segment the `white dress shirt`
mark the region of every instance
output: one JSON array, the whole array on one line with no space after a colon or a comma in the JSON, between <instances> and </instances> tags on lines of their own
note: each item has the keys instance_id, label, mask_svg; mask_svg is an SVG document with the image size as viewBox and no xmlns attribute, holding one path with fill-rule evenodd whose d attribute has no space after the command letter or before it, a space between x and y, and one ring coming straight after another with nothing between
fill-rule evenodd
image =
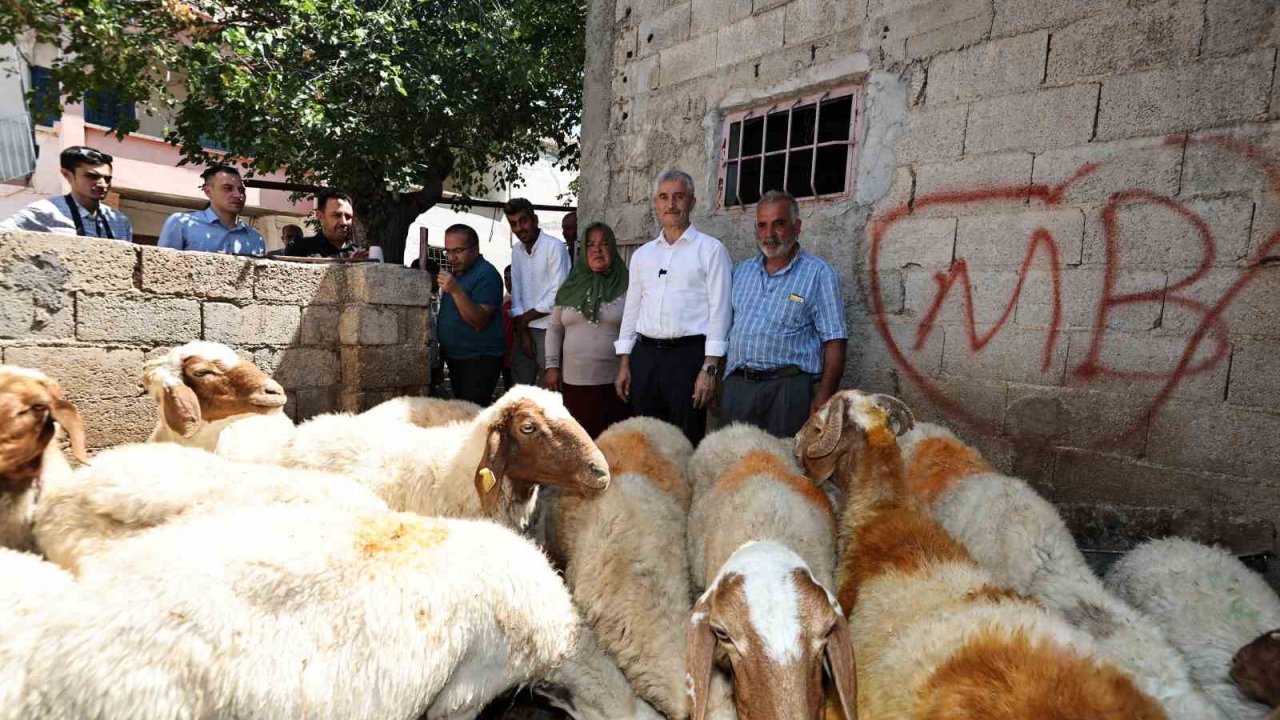
<instances>
[{"instance_id":1,"label":"white dress shirt","mask_svg":"<svg viewBox=\"0 0 1280 720\"><path fill-rule=\"evenodd\" d=\"M729 253L720 241L690 226L674 244L668 243L662 234L636 250L630 262L629 282L620 334L615 346L617 354L630 354L639 335L657 339L670 339L698 335L706 335L705 356L722 357L727 353L731 314L730 284L732 265Z\"/></svg>"},{"instance_id":2,"label":"white dress shirt","mask_svg":"<svg viewBox=\"0 0 1280 720\"><path fill-rule=\"evenodd\" d=\"M513 318L533 309L548 315L529 322L529 328L546 329L550 321L549 316L555 306L555 296L571 269L567 249L563 241L540 230L531 252L527 252L524 243L518 240L512 249L512 301L511 314Z\"/></svg>"}]
</instances>

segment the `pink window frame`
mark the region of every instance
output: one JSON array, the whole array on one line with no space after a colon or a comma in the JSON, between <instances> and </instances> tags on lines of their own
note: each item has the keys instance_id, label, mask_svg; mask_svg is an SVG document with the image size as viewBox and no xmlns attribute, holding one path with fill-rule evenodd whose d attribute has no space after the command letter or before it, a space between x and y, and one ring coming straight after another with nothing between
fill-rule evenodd
<instances>
[{"instance_id":1,"label":"pink window frame","mask_svg":"<svg viewBox=\"0 0 1280 720\"><path fill-rule=\"evenodd\" d=\"M716 190L716 213L725 213L754 207L756 203L725 206L724 195L726 185L730 131L732 124L755 117L763 117L780 109L791 109L809 104L816 104L814 143L799 148L813 148L814 155L810 170L811 190L816 170L816 150L821 147L848 145L850 150L846 153L845 188L840 192L796 198L801 205L843 200L852 196L856 182L854 172L861 145L864 96L861 83L849 83L817 92L733 112L725 116L721 129ZM842 141L818 142L817 130L821 120L821 102L845 96L852 96L849 139ZM761 160L760 184L763 189L764 173L763 166L765 157L792 152L789 130L785 149L766 152L762 146L759 156ZM740 183L742 162L741 144L744 133L739 131L739 152L736 158L738 177ZM784 189L790 168L788 163L784 172Z\"/></svg>"}]
</instances>

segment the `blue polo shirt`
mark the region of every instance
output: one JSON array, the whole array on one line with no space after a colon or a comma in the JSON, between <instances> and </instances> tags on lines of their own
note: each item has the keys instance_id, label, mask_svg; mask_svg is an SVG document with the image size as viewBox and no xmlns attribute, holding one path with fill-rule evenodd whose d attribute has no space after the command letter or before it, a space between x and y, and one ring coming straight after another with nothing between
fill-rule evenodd
<instances>
[{"instance_id":1,"label":"blue polo shirt","mask_svg":"<svg viewBox=\"0 0 1280 720\"><path fill-rule=\"evenodd\" d=\"M265 256L265 241L261 235L238 218L235 227L228 228L210 207L203 210L172 214L166 221L158 240L158 246L175 249L241 255Z\"/></svg>"},{"instance_id":2,"label":"blue polo shirt","mask_svg":"<svg viewBox=\"0 0 1280 720\"><path fill-rule=\"evenodd\" d=\"M838 275L827 262L801 249L789 265L771 276L765 270L763 253L743 262L733 270L731 290L733 317L729 338L726 374L743 367L759 370L770 370L792 365L808 373L819 374L822 368L822 344L828 341L847 338Z\"/></svg>"},{"instance_id":3,"label":"blue polo shirt","mask_svg":"<svg viewBox=\"0 0 1280 720\"><path fill-rule=\"evenodd\" d=\"M437 328L442 355L451 358L465 358L487 356L503 356L504 348L502 318L503 280L495 267L481 256L472 266L456 278L457 283L474 303L493 307L494 311L488 324L483 330L476 331L462 319L451 294L442 292Z\"/></svg>"}]
</instances>

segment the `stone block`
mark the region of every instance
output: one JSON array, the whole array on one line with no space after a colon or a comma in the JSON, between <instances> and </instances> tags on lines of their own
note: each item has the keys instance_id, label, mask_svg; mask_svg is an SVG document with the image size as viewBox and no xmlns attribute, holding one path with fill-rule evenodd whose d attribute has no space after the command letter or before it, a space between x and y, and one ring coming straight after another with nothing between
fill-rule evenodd
<instances>
[{"instance_id":1,"label":"stone block","mask_svg":"<svg viewBox=\"0 0 1280 720\"><path fill-rule=\"evenodd\" d=\"M890 336L906 361L919 373L925 376L937 376L942 370L944 344L942 331L936 331L927 338L919 350L915 349L915 325L904 322L899 319L893 319L887 325ZM891 353L877 328L869 324L854 323L849 326L848 365L863 372L885 369L902 370L903 366Z\"/></svg>"},{"instance_id":2,"label":"stone block","mask_svg":"<svg viewBox=\"0 0 1280 720\"><path fill-rule=\"evenodd\" d=\"M427 308L419 308L407 307L402 309L402 322L405 329L404 344L425 346L430 342L431 309Z\"/></svg>"},{"instance_id":3,"label":"stone block","mask_svg":"<svg viewBox=\"0 0 1280 720\"><path fill-rule=\"evenodd\" d=\"M878 262L879 268L883 270L903 268L914 266L927 269L944 269L950 265L955 252L956 218L918 218L907 216L889 226L883 236L879 251Z\"/></svg>"},{"instance_id":4,"label":"stone block","mask_svg":"<svg viewBox=\"0 0 1280 720\"><path fill-rule=\"evenodd\" d=\"M898 163L905 164L943 160L959 156L963 152L966 120L969 111L968 106L958 105L936 109L910 111L907 121L907 132L896 148Z\"/></svg>"},{"instance_id":5,"label":"stone block","mask_svg":"<svg viewBox=\"0 0 1280 720\"><path fill-rule=\"evenodd\" d=\"M1163 69L1109 77L1103 81L1096 137L1104 140L1190 130L1227 122L1252 119L1268 112L1271 72L1275 58L1275 49L1269 48L1230 58L1204 61L1191 66Z\"/></svg>"},{"instance_id":6,"label":"stone block","mask_svg":"<svg viewBox=\"0 0 1280 720\"><path fill-rule=\"evenodd\" d=\"M632 27L617 30L614 35L613 56L613 67L620 67L633 59L637 56L637 28Z\"/></svg>"},{"instance_id":7,"label":"stone block","mask_svg":"<svg viewBox=\"0 0 1280 720\"><path fill-rule=\"evenodd\" d=\"M1038 32L1016 37L992 41L961 50L940 55L933 60L928 73L927 104L933 105L970 100L1032 90L1041 83L1048 44L1048 32Z\"/></svg>"},{"instance_id":8,"label":"stone block","mask_svg":"<svg viewBox=\"0 0 1280 720\"><path fill-rule=\"evenodd\" d=\"M341 393L339 387L321 387L295 390L297 422L302 422L318 415L327 413L338 412L342 409L340 397Z\"/></svg>"},{"instance_id":9,"label":"stone block","mask_svg":"<svg viewBox=\"0 0 1280 720\"><path fill-rule=\"evenodd\" d=\"M298 342L300 335L301 317L299 308L291 305L251 305L242 308L228 303L209 302L204 304L204 339L229 344L274 345L288 345Z\"/></svg>"},{"instance_id":10,"label":"stone block","mask_svg":"<svg viewBox=\"0 0 1280 720\"><path fill-rule=\"evenodd\" d=\"M1181 191L1181 195L1214 195L1218 193L1277 189L1268 174L1280 159L1280 122L1241 125L1229 128L1209 130L1191 135L1187 147Z\"/></svg>"},{"instance_id":11,"label":"stone block","mask_svg":"<svg viewBox=\"0 0 1280 720\"><path fill-rule=\"evenodd\" d=\"M999 97L973 104L970 108L964 143L965 153L981 153L1015 149L1036 151L1088 142L1092 134L1098 98L1098 86L1090 84L1036 90L1032 92Z\"/></svg>"},{"instance_id":12,"label":"stone block","mask_svg":"<svg viewBox=\"0 0 1280 720\"><path fill-rule=\"evenodd\" d=\"M1125 274L1135 269L1157 269L1167 271L1175 278L1185 276L1191 268L1197 268L1207 256L1212 265L1234 265L1248 253L1254 211L1252 199L1240 196L1189 200L1176 207L1139 200L1116 204L1114 245L1116 254L1114 259ZM1106 241L1099 212L1091 215L1085 230L1083 262L1101 264L1107 261ZM1204 234L1196 221L1205 223Z\"/></svg>"},{"instance_id":13,"label":"stone block","mask_svg":"<svg viewBox=\"0 0 1280 720\"><path fill-rule=\"evenodd\" d=\"M334 346L340 343L339 328L340 309L336 307L315 305L301 308L301 344L310 345Z\"/></svg>"},{"instance_id":14,"label":"stone block","mask_svg":"<svg viewBox=\"0 0 1280 720\"><path fill-rule=\"evenodd\" d=\"M1204 15L1205 21L1203 49L1206 54L1213 55L1233 54L1259 47L1280 45L1280 5L1272 0L1208 0L1204 5Z\"/></svg>"},{"instance_id":15,"label":"stone block","mask_svg":"<svg viewBox=\"0 0 1280 720\"><path fill-rule=\"evenodd\" d=\"M971 269L1002 267L1019 268L1023 263L1035 233L1042 230L1051 234L1057 246L1060 265L1078 264L1080 258L1084 221L1083 211L1075 208L1064 208L966 216L959 219L956 234L955 258L967 260ZM1042 244L1037 249L1031 268L1049 268L1048 254Z\"/></svg>"},{"instance_id":16,"label":"stone block","mask_svg":"<svg viewBox=\"0 0 1280 720\"><path fill-rule=\"evenodd\" d=\"M1177 193L1183 152L1182 142L1168 142L1163 137L1111 143L1095 143L1069 148L1047 151L1035 157L1033 183L1059 189L1063 183L1071 183L1063 190L1063 199L1067 204L1107 202L1115 192L1127 190L1141 190L1171 196Z\"/></svg>"},{"instance_id":17,"label":"stone block","mask_svg":"<svg viewBox=\"0 0 1280 720\"><path fill-rule=\"evenodd\" d=\"M284 358L285 349L281 348L260 348L251 352L249 359L261 370L266 374L270 376L275 377L280 365ZM239 353L243 352L238 350Z\"/></svg>"},{"instance_id":18,"label":"stone block","mask_svg":"<svg viewBox=\"0 0 1280 720\"><path fill-rule=\"evenodd\" d=\"M615 68L613 84L614 97L619 97L646 92L657 88L658 82L659 55L655 53Z\"/></svg>"},{"instance_id":19,"label":"stone block","mask_svg":"<svg viewBox=\"0 0 1280 720\"><path fill-rule=\"evenodd\" d=\"M348 391L362 391L391 389L414 385L428 384L430 368L427 347L396 345L381 347L342 347L341 352L343 379L342 383Z\"/></svg>"},{"instance_id":20,"label":"stone block","mask_svg":"<svg viewBox=\"0 0 1280 720\"><path fill-rule=\"evenodd\" d=\"M1045 330L1020 328L1011 323L1003 327L981 348L974 348L967 326L953 325L945 327L943 370L948 374L966 377L1001 379L1028 384L1049 386L1062 384L1067 350L1067 339L1064 332L1057 335L1047 368L1042 363L1049 335ZM990 334L991 326L978 324L976 331L980 337Z\"/></svg>"},{"instance_id":21,"label":"stone block","mask_svg":"<svg viewBox=\"0 0 1280 720\"><path fill-rule=\"evenodd\" d=\"M404 267L380 263L366 263L349 267L347 274L347 302L392 305L405 305L426 306L430 300L430 283L425 273Z\"/></svg>"},{"instance_id":22,"label":"stone block","mask_svg":"<svg viewBox=\"0 0 1280 720\"><path fill-rule=\"evenodd\" d=\"M879 198L866 194L866 185L860 183L856 190L858 203L873 204L873 216L878 217L899 208L905 208L910 204L913 198L916 174L913 168L905 166L895 168L892 180L887 190Z\"/></svg>"},{"instance_id":23,"label":"stone block","mask_svg":"<svg viewBox=\"0 0 1280 720\"><path fill-rule=\"evenodd\" d=\"M784 26L784 44L791 44L803 42L830 33L835 26L837 3L833 3L828 0L792 0L786 4Z\"/></svg>"},{"instance_id":24,"label":"stone block","mask_svg":"<svg viewBox=\"0 0 1280 720\"><path fill-rule=\"evenodd\" d=\"M1253 220L1250 231L1249 258L1256 258L1260 253L1264 256L1270 256L1280 253L1280 246L1272 242L1275 238L1280 237L1280 192L1274 193L1262 193L1255 196ZM1264 245L1270 244L1269 249L1264 250Z\"/></svg>"},{"instance_id":25,"label":"stone block","mask_svg":"<svg viewBox=\"0 0 1280 720\"><path fill-rule=\"evenodd\" d=\"M1094 333L1074 332L1071 337L1067 385L1135 396L1153 397L1162 390L1168 378L1176 369L1189 340L1187 336L1160 331L1136 332L1109 330L1101 339L1095 365L1103 372L1093 374L1090 355ZM1210 364L1212 343L1202 343L1193 366L1206 362L1204 371L1186 375L1173 394L1174 399L1195 399L1219 403L1225 397L1229 364L1224 357Z\"/></svg>"},{"instance_id":26,"label":"stone block","mask_svg":"<svg viewBox=\"0 0 1280 720\"><path fill-rule=\"evenodd\" d=\"M988 38L992 14L991 5L984 0L936 0L907 15L908 27L905 48L906 58L919 58L931 56L941 52L960 49L974 44Z\"/></svg>"},{"instance_id":27,"label":"stone block","mask_svg":"<svg viewBox=\"0 0 1280 720\"><path fill-rule=\"evenodd\" d=\"M94 347L12 347L4 354L6 363L40 370L57 380L73 401L78 401L82 398L108 398L135 397L142 393L141 378L143 367L143 352L135 349L113 349Z\"/></svg>"},{"instance_id":28,"label":"stone block","mask_svg":"<svg viewBox=\"0 0 1280 720\"><path fill-rule=\"evenodd\" d=\"M715 34L719 28L748 17L752 14L752 0L699 0L692 3L690 37L696 38L709 34Z\"/></svg>"},{"instance_id":29,"label":"stone block","mask_svg":"<svg viewBox=\"0 0 1280 720\"><path fill-rule=\"evenodd\" d=\"M9 287L0 284L0 338L13 338L70 339L75 337L75 300L72 293L54 291L48 288L25 289ZM22 276L2 280L22 286Z\"/></svg>"},{"instance_id":30,"label":"stone block","mask_svg":"<svg viewBox=\"0 0 1280 720\"><path fill-rule=\"evenodd\" d=\"M691 2L684 2L663 10L651 16L640 19L637 36L637 57L644 57L681 43L690 38L691 18Z\"/></svg>"},{"instance_id":31,"label":"stone block","mask_svg":"<svg viewBox=\"0 0 1280 720\"><path fill-rule=\"evenodd\" d=\"M1280 356L1280 339L1244 338L1234 338L1227 400L1230 404L1271 409L1280 408L1280 366L1275 362Z\"/></svg>"},{"instance_id":32,"label":"stone block","mask_svg":"<svg viewBox=\"0 0 1280 720\"><path fill-rule=\"evenodd\" d=\"M992 324L997 322L1016 301L1015 293L1018 277L1012 269L971 269L967 272L972 301L972 315L978 324ZM904 286L905 290L904 311L907 315L923 320L937 302L941 287L938 276L946 275L948 271L909 270L904 272ZM965 285L963 279L958 278L948 290L935 317L934 333L941 332L941 326L965 322L969 312Z\"/></svg>"},{"instance_id":33,"label":"stone block","mask_svg":"<svg viewBox=\"0 0 1280 720\"><path fill-rule=\"evenodd\" d=\"M1212 508L1234 518L1260 518L1273 519L1280 516L1280 490L1274 478L1255 479L1205 473L1203 477L1207 478L1212 488ZM1246 545L1233 545L1243 550L1254 551L1274 546L1254 545L1250 547Z\"/></svg>"},{"instance_id":34,"label":"stone block","mask_svg":"<svg viewBox=\"0 0 1280 720\"><path fill-rule=\"evenodd\" d=\"M725 67L737 64L779 48L783 45L783 36L785 24L785 8L778 8L759 15L754 15L728 25L722 25L718 30L716 67Z\"/></svg>"},{"instance_id":35,"label":"stone block","mask_svg":"<svg viewBox=\"0 0 1280 720\"><path fill-rule=\"evenodd\" d=\"M1032 173L1032 154L1023 152L1008 152L969 157L944 163L922 163L915 166L915 183L914 200L917 213L926 211L932 214L968 214L978 209L984 212L995 212L1003 205L1011 207L1022 203L1016 200L964 201L947 197L930 198L930 194L948 195L953 192L966 192L978 190L993 190L1028 186Z\"/></svg>"},{"instance_id":36,"label":"stone block","mask_svg":"<svg viewBox=\"0 0 1280 720\"><path fill-rule=\"evenodd\" d=\"M274 368L268 372L287 389L294 390L309 388L327 387L339 384L342 380L341 376L338 351L329 349L307 348L287 348L274 353L271 359Z\"/></svg>"},{"instance_id":37,"label":"stone block","mask_svg":"<svg viewBox=\"0 0 1280 720\"><path fill-rule=\"evenodd\" d=\"M339 404L342 411L350 413L362 413L378 405L403 394L398 390L377 390L368 392L341 391L339 399Z\"/></svg>"},{"instance_id":38,"label":"stone block","mask_svg":"<svg viewBox=\"0 0 1280 720\"><path fill-rule=\"evenodd\" d=\"M76 337L83 341L108 341L114 343L182 343L201 338L201 309L198 300L188 299L147 297L138 293L98 296L81 293L77 299Z\"/></svg>"},{"instance_id":39,"label":"stone block","mask_svg":"<svg viewBox=\"0 0 1280 720\"><path fill-rule=\"evenodd\" d=\"M1007 383L996 380L988 380L941 375L928 378L929 385L927 389L917 383L909 381L902 382L899 397L907 403L918 421L936 422L949 427L956 426L967 427L976 432L998 432L1004 423ZM956 406L968 416L963 418L952 411ZM967 424L970 419L976 421L976 427L972 424Z\"/></svg>"},{"instance_id":40,"label":"stone block","mask_svg":"<svg viewBox=\"0 0 1280 720\"><path fill-rule=\"evenodd\" d=\"M156 404L149 395L140 395L132 397L105 398L90 396L73 398L85 421L86 441L91 449L102 449L128 443L146 441L156 426Z\"/></svg>"},{"instance_id":41,"label":"stone block","mask_svg":"<svg viewBox=\"0 0 1280 720\"><path fill-rule=\"evenodd\" d=\"M1054 2L1045 2L1041 0L994 0L995 14L992 29L993 36L1011 35L1046 28L1058 28L1108 8L1116 8L1125 6L1125 0L1058 0Z\"/></svg>"},{"instance_id":42,"label":"stone block","mask_svg":"<svg viewBox=\"0 0 1280 720\"><path fill-rule=\"evenodd\" d=\"M356 305L343 309L339 326L339 337L343 345L391 345L400 341L399 321L400 317L399 308Z\"/></svg>"},{"instance_id":43,"label":"stone block","mask_svg":"<svg viewBox=\"0 0 1280 720\"><path fill-rule=\"evenodd\" d=\"M253 296L254 263L246 258L215 253L178 251L166 248L141 247L141 290L150 293L190 296L213 299L247 299Z\"/></svg>"},{"instance_id":44,"label":"stone block","mask_svg":"<svg viewBox=\"0 0 1280 720\"><path fill-rule=\"evenodd\" d=\"M255 263L254 297L263 300L293 303L301 305L314 304L336 304L345 294L347 267L339 265L308 264L285 261L266 260Z\"/></svg>"},{"instance_id":45,"label":"stone block","mask_svg":"<svg viewBox=\"0 0 1280 720\"><path fill-rule=\"evenodd\" d=\"M1203 3L1199 0L1162 0L1143 7L1122 7L1113 11L1094 14L1071 25L1053 32L1052 49L1048 56L1047 82L1057 84L1071 83L1086 78L1142 70L1162 65L1181 63L1195 57L1201 33Z\"/></svg>"},{"instance_id":46,"label":"stone block","mask_svg":"<svg viewBox=\"0 0 1280 720\"><path fill-rule=\"evenodd\" d=\"M1060 287L1058 294L1060 311L1059 326L1063 328L1090 328L1095 327L1105 279L1105 267L1100 264L1064 268L1059 276ZM1023 326L1046 327L1052 322L1054 289L1050 272L1038 269L1028 273L1019 298L1015 316L1016 323ZM1153 301L1114 305L1108 310L1105 322L1106 328L1136 331L1148 331L1160 326L1163 306L1163 293ZM1113 297L1128 293L1163 290L1167 276L1164 272L1136 270L1125 272L1116 279L1117 284L1113 289Z\"/></svg>"},{"instance_id":47,"label":"stone block","mask_svg":"<svg viewBox=\"0 0 1280 720\"><path fill-rule=\"evenodd\" d=\"M1169 404L1153 419L1146 452L1152 461L1173 466L1255 478L1274 478L1280 471L1280 415L1208 402L1175 402Z\"/></svg>"},{"instance_id":48,"label":"stone block","mask_svg":"<svg viewBox=\"0 0 1280 720\"><path fill-rule=\"evenodd\" d=\"M1050 388L1016 384L1009 384L1004 432L1008 436L1034 444L1045 444L1057 447L1084 448L1132 456L1140 454L1144 446L1147 426L1146 413L1149 406L1149 398L1102 392L1077 388Z\"/></svg>"},{"instance_id":49,"label":"stone block","mask_svg":"<svg viewBox=\"0 0 1280 720\"><path fill-rule=\"evenodd\" d=\"M1272 337L1280 337L1280 268L1267 266L1250 276L1248 281L1230 299L1220 316L1230 334ZM1179 291L1179 296L1211 306L1218 304L1244 276L1243 270L1236 268L1222 268L1213 270L1195 284ZM1167 329L1181 333L1188 337L1197 329L1205 317L1202 311L1167 302L1162 325ZM1204 341L1207 346L1212 347L1213 334Z\"/></svg>"},{"instance_id":50,"label":"stone block","mask_svg":"<svg viewBox=\"0 0 1280 720\"><path fill-rule=\"evenodd\" d=\"M1054 474L1055 499L1059 502L1072 503L1116 504L1126 506L1201 510L1212 507L1214 482L1202 475L1113 455L1071 450L1059 453Z\"/></svg>"},{"instance_id":51,"label":"stone block","mask_svg":"<svg viewBox=\"0 0 1280 720\"><path fill-rule=\"evenodd\" d=\"M716 33L709 33L661 51L658 76L660 86L672 85L716 71L717 37Z\"/></svg>"},{"instance_id":52,"label":"stone block","mask_svg":"<svg viewBox=\"0 0 1280 720\"><path fill-rule=\"evenodd\" d=\"M59 291L83 291L99 293L134 289L134 272L137 262L136 246L118 241L17 231L0 231L0 273L7 277L33 273L52 282L57 278ZM32 282L38 278L28 277Z\"/></svg>"}]
</instances>

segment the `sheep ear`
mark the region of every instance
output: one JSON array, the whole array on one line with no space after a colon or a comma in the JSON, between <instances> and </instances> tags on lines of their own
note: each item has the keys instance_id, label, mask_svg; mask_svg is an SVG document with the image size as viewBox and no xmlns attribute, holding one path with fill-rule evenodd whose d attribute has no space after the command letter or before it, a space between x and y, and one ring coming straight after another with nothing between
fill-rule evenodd
<instances>
[{"instance_id":1,"label":"sheep ear","mask_svg":"<svg viewBox=\"0 0 1280 720\"><path fill-rule=\"evenodd\" d=\"M201 424L202 418L199 401L194 391L183 382L166 386L162 402L165 423L184 438L190 438L195 434Z\"/></svg>"},{"instance_id":2,"label":"sheep ear","mask_svg":"<svg viewBox=\"0 0 1280 720\"><path fill-rule=\"evenodd\" d=\"M50 410L52 416L63 428L68 433L73 456L81 463L87 463L86 439L83 419L75 405L64 398L59 392L54 392Z\"/></svg>"},{"instance_id":3,"label":"sheep ear","mask_svg":"<svg viewBox=\"0 0 1280 720\"><path fill-rule=\"evenodd\" d=\"M806 450L806 455L811 458L818 458L828 456L834 451L842 436L847 401L844 397L838 396L831 399L826 406L826 416L824 425L818 437Z\"/></svg>"},{"instance_id":4,"label":"sheep ear","mask_svg":"<svg viewBox=\"0 0 1280 720\"><path fill-rule=\"evenodd\" d=\"M705 597L700 599L693 609L687 635L687 667L688 675L686 687L689 694L690 720L704 720L707 715L716 641L710 626L708 601Z\"/></svg>"},{"instance_id":5,"label":"sheep ear","mask_svg":"<svg viewBox=\"0 0 1280 720\"><path fill-rule=\"evenodd\" d=\"M890 427L896 435L900 436L914 427L914 416L910 409L901 399L885 394L874 394L873 399L877 405L887 412Z\"/></svg>"},{"instance_id":6,"label":"sheep ear","mask_svg":"<svg viewBox=\"0 0 1280 720\"><path fill-rule=\"evenodd\" d=\"M857 720L857 688L856 667L848 623L837 606L837 617L836 622L828 636L825 651L828 670L834 682L841 709L846 720Z\"/></svg>"},{"instance_id":7,"label":"sheep ear","mask_svg":"<svg viewBox=\"0 0 1280 720\"><path fill-rule=\"evenodd\" d=\"M482 458L476 469L474 481L476 491L481 501L482 508L488 517L496 515L501 493L499 486L503 481L507 456L507 438L503 427L490 428Z\"/></svg>"}]
</instances>

